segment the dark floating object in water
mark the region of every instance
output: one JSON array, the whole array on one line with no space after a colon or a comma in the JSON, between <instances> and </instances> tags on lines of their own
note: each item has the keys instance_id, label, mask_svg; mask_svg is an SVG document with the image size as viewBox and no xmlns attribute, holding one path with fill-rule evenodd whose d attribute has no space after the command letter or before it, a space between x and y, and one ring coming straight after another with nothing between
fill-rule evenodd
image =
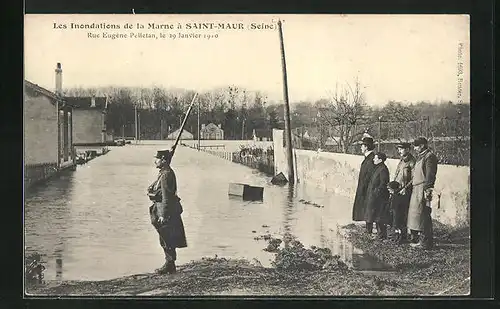
<instances>
[{"instance_id":1,"label":"dark floating object in water","mask_svg":"<svg viewBox=\"0 0 500 309\"><path fill-rule=\"evenodd\" d=\"M284 174L281 171L280 173L273 177L271 181L272 184L275 185L283 185L287 183L288 181Z\"/></svg>"},{"instance_id":2,"label":"dark floating object in water","mask_svg":"<svg viewBox=\"0 0 500 309\"><path fill-rule=\"evenodd\" d=\"M236 183L230 183L229 186L229 190L228 194L231 196L241 196L244 201L263 201L263 193L264 189L263 187L251 186L246 184Z\"/></svg>"},{"instance_id":3,"label":"dark floating object in water","mask_svg":"<svg viewBox=\"0 0 500 309\"><path fill-rule=\"evenodd\" d=\"M307 205L311 205L318 208L324 208L324 206L317 204L313 202L304 200L305 199L300 199L299 202L300 202Z\"/></svg>"}]
</instances>

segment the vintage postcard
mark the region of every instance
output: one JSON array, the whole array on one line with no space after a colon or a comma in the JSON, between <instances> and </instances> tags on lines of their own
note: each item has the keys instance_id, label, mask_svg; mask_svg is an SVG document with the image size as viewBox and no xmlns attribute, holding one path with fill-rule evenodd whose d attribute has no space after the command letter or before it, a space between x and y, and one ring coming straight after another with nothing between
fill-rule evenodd
<instances>
[{"instance_id":1,"label":"vintage postcard","mask_svg":"<svg viewBox=\"0 0 500 309\"><path fill-rule=\"evenodd\" d=\"M218 295L415 296L470 295L470 48L468 15L151 15L46 15L26 14L24 24L24 284L26 296L175 296Z\"/></svg>"}]
</instances>

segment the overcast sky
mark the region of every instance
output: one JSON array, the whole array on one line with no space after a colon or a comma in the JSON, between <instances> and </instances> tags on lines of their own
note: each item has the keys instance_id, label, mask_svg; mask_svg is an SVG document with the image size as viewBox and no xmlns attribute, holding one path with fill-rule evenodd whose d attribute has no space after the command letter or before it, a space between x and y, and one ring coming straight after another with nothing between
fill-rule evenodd
<instances>
[{"instance_id":1,"label":"overcast sky","mask_svg":"<svg viewBox=\"0 0 500 309\"><path fill-rule=\"evenodd\" d=\"M335 88L336 83L353 82L357 76L362 84L368 104L382 104L390 100L415 102L422 100L458 100L458 78L463 77L461 100L469 103L469 17L462 15L254 15L132 15L25 15L25 78L53 91L56 62L61 62L63 70L63 87L120 85L125 86L150 86L154 84L169 87L185 88L201 91L230 84L265 92L271 100L281 101L283 96L282 72L278 30L250 30L250 24L271 24L280 17L283 21L290 101L313 100L328 96L328 92ZM242 23L245 29L236 30L208 29L186 29L186 23ZM110 34L155 33L159 39L131 38L114 40L102 38L103 31ZM70 29L70 23L79 24L103 23L120 25L119 30ZM173 30L137 30L137 22L147 26L150 22L175 25ZM179 33L187 34L218 35L218 38L179 38ZM458 76L458 62L463 62L464 69L463 75ZM123 29L124 23L134 24L134 30ZM88 38L88 32L100 34L101 38ZM69 27L65 29L54 29L54 23ZM463 56L459 59L459 45L463 43ZM170 39L169 34L176 34L177 39ZM166 34L167 38L159 38L160 33ZM184 29L176 29L179 22Z\"/></svg>"}]
</instances>

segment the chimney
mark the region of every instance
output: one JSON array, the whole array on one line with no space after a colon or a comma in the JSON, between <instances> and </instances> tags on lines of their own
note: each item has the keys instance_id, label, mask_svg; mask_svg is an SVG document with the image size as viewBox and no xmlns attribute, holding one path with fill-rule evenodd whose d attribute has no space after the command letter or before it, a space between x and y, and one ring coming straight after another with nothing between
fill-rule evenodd
<instances>
[{"instance_id":1,"label":"chimney","mask_svg":"<svg viewBox=\"0 0 500 309\"><path fill-rule=\"evenodd\" d=\"M62 72L61 63L57 63L56 70L55 68L56 75L55 84L56 82L55 89L56 94L63 96L62 95Z\"/></svg>"},{"instance_id":2,"label":"chimney","mask_svg":"<svg viewBox=\"0 0 500 309\"><path fill-rule=\"evenodd\" d=\"M218 124L218 128L220 129L221 128L221 124Z\"/></svg>"},{"instance_id":3,"label":"chimney","mask_svg":"<svg viewBox=\"0 0 500 309\"><path fill-rule=\"evenodd\" d=\"M95 102L95 95L92 95L91 100L91 106L89 107L96 107Z\"/></svg>"},{"instance_id":4,"label":"chimney","mask_svg":"<svg viewBox=\"0 0 500 309\"><path fill-rule=\"evenodd\" d=\"M201 127L202 130L206 129L205 128L205 124L202 124Z\"/></svg>"}]
</instances>

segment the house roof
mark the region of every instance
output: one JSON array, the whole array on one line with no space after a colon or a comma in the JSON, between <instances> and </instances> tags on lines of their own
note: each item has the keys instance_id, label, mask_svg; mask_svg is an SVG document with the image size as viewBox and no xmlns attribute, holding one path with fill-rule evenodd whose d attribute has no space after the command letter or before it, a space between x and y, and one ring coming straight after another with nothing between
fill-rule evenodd
<instances>
[{"instance_id":1,"label":"house roof","mask_svg":"<svg viewBox=\"0 0 500 309\"><path fill-rule=\"evenodd\" d=\"M65 102L64 101L63 97L60 96L55 93L44 88L38 85L27 80L24 80L24 82L25 86L35 91L53 99L61 102ZM53 102L52 102L53 104L55 103Z\"/></svg>"},{"instance_id":2,"label":"house roof","mask_svg":"<svg viewBox=\"0 0 500 309\"><path fill-rule=\"evenodd\" d=\"M66 100L67 104L77 109L98 109L102 110L107 108L108 100L107 102L107 97L94 97L95 99L95 107L91 106L92 104L92 97L65 97L65 102Z\"/></svg>"},{"instance_id":3,"label":"house roof","mask_svg":"<svg viewBox=\"0 0 500 309\"><path fill-rule=\"evenodd\" d=\"M178 136L180 128L172 132L168 135L168 138L176 138ZM193 134L186 130L183 130L181 137L193 137Z\"/></svg>"},{"instance_id":4,"label":"house roof","mask_svg":"<svg viewBox=\"0 0 500 309\"><path fill-rule=\"evenodd\" d=\"M222 131L222 129L218 127L218 126L213 123L210 123L208 124L200 130L203 131Z\"/></svg>"}]
</instances>

